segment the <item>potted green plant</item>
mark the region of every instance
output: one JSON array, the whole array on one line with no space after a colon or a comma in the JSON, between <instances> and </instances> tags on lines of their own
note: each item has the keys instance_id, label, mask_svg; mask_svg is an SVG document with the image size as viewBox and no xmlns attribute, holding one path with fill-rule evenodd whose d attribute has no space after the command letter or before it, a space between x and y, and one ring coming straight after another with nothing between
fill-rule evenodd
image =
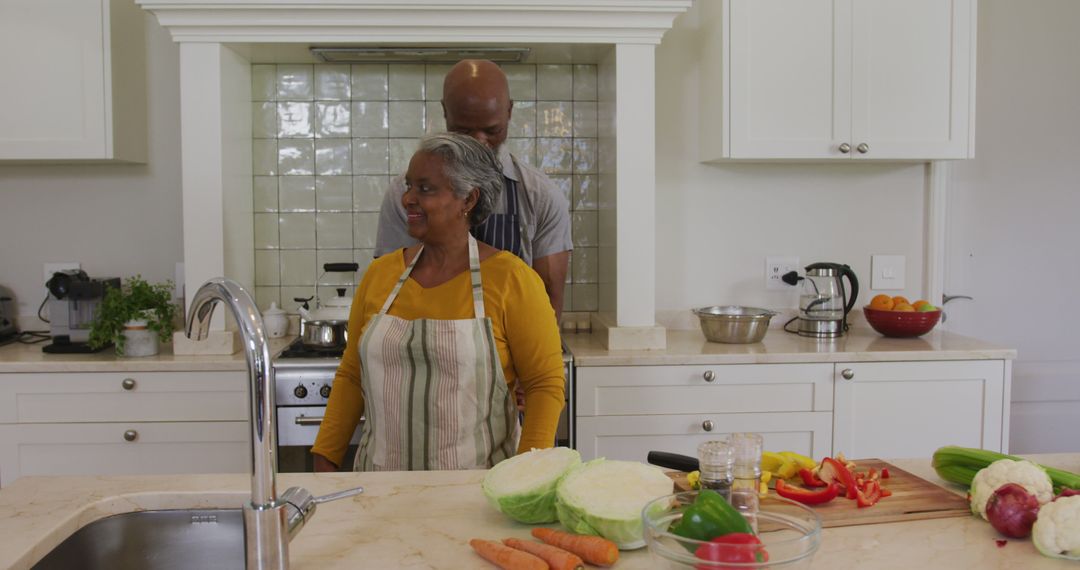
<instances>
[{"instance_id":1,"label":"potted green plant","mask_svg":"<svg viewBox=\"0 0 1080 570\"><path fill-rule=\"evenodd\" d=\"M171 281L151 284L138 275L125 280L120 288L110 288L98 307L91 327L89 344L97 349L114 343L118 356L149 356L158 353L158 342L167 342L171 339L177 307L172 300L173 285Z\"/></svg>"}]
</instances>

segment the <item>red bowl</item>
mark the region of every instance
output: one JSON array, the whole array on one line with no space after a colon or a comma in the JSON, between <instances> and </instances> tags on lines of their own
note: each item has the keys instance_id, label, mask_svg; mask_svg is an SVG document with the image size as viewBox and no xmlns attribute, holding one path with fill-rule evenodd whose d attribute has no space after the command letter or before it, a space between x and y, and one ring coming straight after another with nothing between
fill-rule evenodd
<instances>
[{"instance_id":1,"label":"red bowl","mask_svg":"<svg viewBox=\"0 0 1080 570\"><path fill-rule=\"evenodd\" d=\"M867 306L863 310L867 321L874 330L887 337L915 337L923 335L933 329L940 319L941 313L940 309L924 312L889 311L874 309Z\"/></svg>"}]
</instances>

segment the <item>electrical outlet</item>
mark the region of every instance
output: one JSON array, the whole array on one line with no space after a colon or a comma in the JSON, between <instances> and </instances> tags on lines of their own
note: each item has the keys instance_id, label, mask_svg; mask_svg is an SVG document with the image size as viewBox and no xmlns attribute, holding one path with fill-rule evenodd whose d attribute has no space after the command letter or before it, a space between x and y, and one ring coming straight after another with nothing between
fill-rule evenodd
<instances>
[{"instance_id":1,"label":"electrical outlet","mask_svg":"<svg viewBox=\"0 0 1080 570\"><path fill-rule=\"evenodd\" d=\"M81 269L81 264L78 262L48 262L44 264L44 279L42 282L43 286L52 277L55 272L66 270L77 270Z\"/></svg>"},{"instance_id":2,"label":"electrical outlet","mask_svg":"<svg viewBox=\"0 0 1080 570\"><path fill-rule=\"evenodd\" d=\"M905 270L906 260L904 255L872 255L871 268L872 268L871 289L878 290L903 290L905 286Z\"/></svg>"},{"instance_id":3,"label":"electrical outlet","mask_svg":"<svg viewBox=\"0 0 1080 570\"><path fill-rule=\"evenodd\" d=\"M767 290L787 290L794 287L782 281L781 277L786 273L799 270L800 266L798 257L788 256L779 256L773 257L766 257L765 285Z\"/></svg>"}]
</instances>

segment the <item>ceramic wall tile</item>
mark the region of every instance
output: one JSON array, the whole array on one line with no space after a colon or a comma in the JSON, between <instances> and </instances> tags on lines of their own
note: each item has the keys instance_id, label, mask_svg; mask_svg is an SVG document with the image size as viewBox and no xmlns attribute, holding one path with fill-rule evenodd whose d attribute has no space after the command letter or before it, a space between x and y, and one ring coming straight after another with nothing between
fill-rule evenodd
<instances>
[{"instance_id":1,"label":"ceramic wall tile","mask_svg":"<svg viewBox=\"0 0 1080 570\"><path fill-rule=\"evenodd\" d=\"M386 101L388 97L388 66L384 64L357 64L351 66L351 96L352 100L369 101Z\"/></svg>"},{"instance_id":2,"label":"ceramic wall tile","mask_svg":"<svg viewBox=\"0 0 1080 570\"><path fill-rule=\"evenodd\" d=\"M278 212L278 177L272 176L255 176L253 182L253 211L258 212Z\"/></svg>"},{"instance_id":3,"label":"ceramic wall tile","mask_svg":"<svg viewBox=\"0 0 1080 570\"><path fill-rule=\"evenodd\" d=\"M432 101L438 102L442 99L444 78L446 74L451 68L453 64L427 64L425 67L425 87L426 91L425 100Z\"/></svg>"},{"instance_id":4,"label":"ceramic wall tile","mask_svg":"<svg viewBox=\"0 0 1080 570\"><path fill-rule=\"evenodd\" d=\"M573 290L572 286L567 286L564 288L563 299L563 314L570 312L574 310L572 301L573 295Z\"/></svg>"},{"instance_id":5,"label":"ceramic wall tile","mask_svg":"<svg viewBox=\"0 0 1080 570\"><path fill-rule=\"evenodd\" d=\"M540 170L548 174L572 174L572 160L573 150L572 139L566 138L537 138L537 158Z\"/></svg>"},{"instance_id":6,"label":"ceramic wall tile","mask_svg":"<svg viewBox=\"0 0 1080 570\"><path fill-rule=\"evenodd\" d=\"M352 136L358 138L389 137L389 107L387 102L353 101L351 112L351 120Z\"/></svg>"},{"instance_id":7,"label":"ceramic wall tile","mask_svg":"<svg viewBox=\"0 0 1080 570\"><path fill-rule=\"evenodd\" d=\"M276 138L278 134L278 128L277 107L275 103L263 101L264 102L253 102L252 107L252 138L259 139Z\"/></svg>"},{"instance_id":8,"label":"ceramic wall tile","mask_svg":"<svg viewBox=\"0 0 1080 570\"><path fill-rule=\"evenodd\" d=\"M585 210L596 210L598 207L598 176L590 174L575 174L573 177L573 197L571 201L571 208L576 211Z\"/></svg>"},{"instance_id":9,"label":"ceramic wall tile","mask_svg":"<svg viewBox=\"0 0 1080 570\"><path fill-rule=\"evenodd\" d=\"M315 143L315 170L317 175L335 176L352 174L351 158L351 139L317 139Z\"/></svg>"},{"instance_id":10,"label":"ceramic wall tile","mask_svg":"<svg viewBox=\"0 0 1080 570\"><path fill-rule=\"evenodd\" d=\"M597 127L598 123L597 118L597 103L585 101L584 102L574 101L573 106L573 137L582 137L595 138L598 136Z\"/></svg>"},{"instance_id":11,"label":"ceramic wall tile","mask_svg":"<svg viewBox=\"0 0 1080 570\"><path fill-rule=\"evenodd\" d=\"M262 213L255 213L253 226L254 236L254 245L255 249L277 249L280 247L279 242L279 215L275 213L274 214Z\"/></svg>"},{"instance_id":12,"label":"ceramic wall tile","mask_svg":"<svg viewBox=\"0 0 1080 570\"><path fill-rule=\"evenodd\" d=\"M314 69L312 65L304 64L282 64L277 66L277 72L278 100L289 101L311 101L314 96Z\"/></svg>"},{"instance_id":13,"label":"ceramic wall tile","mask_svg":"<svg viewBox=\"0 0 1080 570\"><path fill-rule=\"evenodd\" d=\"M319 138L339 138L351 136L351 109L349 101L342 102L316 102L315 107L315 136Z\"/></svg>"},{"instance_id":14,"label":"ceramic wall tile","mask_svg":"<svg viewBox=\"0 0 1080 570\"><path fill-rule=\"evenodd\" d=\"M316 279L316 253L314 249L281 251L281 285L286 286L314 286Z\"/></svg>"},{"instance_id":15,"label":"ceramic wall tile","mask_svg":"<svg viewBox=\"0 0 1080 570\"><path fill-rule=\"evenodd\" d=\"M581 138L577 138L573 140L573 169L574 173L589 174L597 172L598 155L598 148L597 139Z\"/></svg>"},{"instance_id":16,"label":"ceramic wall tile","mask_svg":"<svg viewBox=\"0 0 1080 570\"><path fill-rule=\"evenodd\" d=\"M255 286L266 285L280 285L280 255L278 250L256 250L254 255L255 269Z\"/></svg>"},{"instance_id":17,"label":"ceramic wall tile","mask_svg":"<svg viewBox=\"0 0 1080 570\"><path fill-rule=\"evenodd\" d=\"M317 176L315 180L316 188L316 211L321 212L349 212L353 211L352 182L353 176Z\"/></svg>"},{"instance_id":18,"label":"ceramic wall tile","mask_svg":"<svg viewBox=\"0 0 1080 570\"><path fill-rule=\"evenodd\" d=\"M353 139L352 146L353 157L352 164L353 174L359 175L368 174L388 174L389 148L387 138L370 138L368 139Z\"/></svg>"},{"instance_id":19,"label":"ceramic wall tile","mask_svg":"<svg viewBox=\"0 0 1080 570\"><path fill-rule=\"evenodd\" d=\"M316 236L315 213L283 213L279 215L279 241L281 249L314 249L316 245Z\"/></svg>"},{"instance_id":20,"label":"ceramic wall tile","mask_svg":"<svg viewBox=\"0 0 1080 570\"><path fill-rule=\"evenodd\" d=\"M295 314L302 303L294 299L309 299L308 304L309 308L315 308L315 288L310 286L296 286L292 287L282 286L280 289L280 294L281 302L280 307L288 312Z\"/></svg>"},{"instance_id":21,"label":"ceramic wall tile","mask_svg":"<svg viewBox=\"0 0 1080 570\"><path fill-rule=\"evenodd\" d=\"M314 139L278 139L278 172L282 175L288 176L295 175L309 175L314 174Z\"/></svg>"},{"instance_id":22,"label":"ceramic wall tile","mask_svg":"<svg viewBox=\"0 0 1080 570\"><path fill-rule=\"evenodd\" d=\"M555 174L547 176L555 185L566 199L568 204L571 204L572 188L573 188L571 175L553 175Z\"/></svg>"},{"instance_id":23,"label":"ceramic wall tile","mask_svg":"<svg viewBox=\"0 0 1080 570\"><path fill-rule=\"evenodd\" d=\"M275 139L264 139L260 140L253 140L252 147L252 152L253 166L252 164L253 175L260 176L274 176L278 174L278 141Z\"/></svg>"},{"instance_id":24,"label":"ceramic wall tile","mask_svg":"<svg viewBox=\"0 0 1080 570\"><path fill-rule=\"evenodd\" d=\"M277 74L276 65L257 64L252 66L251 74L252 84L252 101L273 101L277 99Z\"/></svg>"},{"instance_id":25,"label":"ceramic wall tile","mask_svg":"<svg viewBox=\"0 0 1080 570\"><path fill-rule=\"evenodd\" d=\"M570 101L559 102L539 101L536 105L536 113L537 129L539 137L570 137L572 133L573 105Z\"/></svg>"},{"instance_id":26,"label":"ceramic wall tile","mask_svg":"<svg viewBox=\"0 0 1080 570\"><path fill-rule=\"evenodd\" d=\"M511 153L521 161L533 167L537 167L536 146L536 138L509 138L505 143Z\"/></svg>"},{"instance_id":27,"label":"ceramic wall tile","mask_svg":"<svg viewBox=\"0 0 1080 570\"><path fill-rule=\"evenodd\" d=\"M278 129L277 137L282 138L309 138L314 136L314 125L312 113L313 104L309 102L294 102L278 102L277 107Z\"/></svg>"},{"instance_id":28,"label":"ceramic wall tile","mask_svg":"<svg viewBox=\"0 0 1080 570\"><path fill-rule=\"evenodd\" d=\"M354 227L353 231L354 247L361 249L373 249L375 246L375 242L378 219L379 214L372 212L361 213L354 214Z\"/></svg>"},{"instance_id":29,"label":"ceramic wall tile","mask_svg":"<svg viewBox=\"0 0 1080 570\"><path fill-rule=\"evenodd\" d=\"M594 247L575 247L572 257L572 270L573 282L578 283L596 283L598 280L598 248Z\"/></svg>"},{"instance_id":30,"label":"ceramic wall tile","mask_svg":"<svg viewBox=\"0 0 1080 570\"><path fill-rule=\"evenodd\" d=\"M315 176L287 176L279 178L279 211L292 213L301 212L315 212Z\"/></svg>"},{"instance_id":31,"label":"ceramic wall tile","mask_svg":"<svg viewBox=\"0 0 1080 570\"><path fill-rule=\"evenodd\" d=\"M402 175L407 171L409 163L418 146L419 139L389 139L389 173L394 176L398 175Z\"/></svg>"},{"instance_id":32,"label":"ceramic wall tile","mask_svg":"<svg viewBox=\"0 0 1080 570\"><path fill-rule=\"evenodd\" d=\"M576 283L571 286L573 299L572 304L572 311L597 311L599 307L598 298L598 289L597 284L582 284Z\"/></svg>"},{"instance_id":33,"label":"ceramic wall tile","mask_svg":"<svg viewBox=\"0 0 1080 570\"><path fill-rule=\"evenodd\" d=\"M396 64L389 67L389 99L399 101L404 100L421 101L425 100L426 81L425 66L421 64Z\"/></svg>"},{"instance_id":34,"label":"ceramic wall tile","mask_svg":"<svg viewBox=\"0 0 1080 570\"><path fill-rule=\"evenodd\" d=\"M425 103L421 101L390 101L389 106L389 136L393 138L415 138L423 135L425 127Z\"/></svg>"},{"instance_id":35,"label":"ceramic wall tile","mask_svg":"<svg viewBox=\"0 0 1080 570\"><path fill-rule=\"evenodd\" d=\"M573 98L575 101L596 101L598 97L597 69L596 65L583 64L573 65Z\"/></svg>"},{"instance_id":36,"label":"ceramic wall tile","mask_svg":"<svg viewBox=\"0 0 1080 570\"><path fill-rule=\"evenodd\" d=\"M575 246L598 246L598 233L597 212L593 211L583 211L571 213L572 231L572 241Z\"/></svg>"},{"instance_id":37,"label":"ceramic wall tile","mask_svg":"<svg viewBox=\"0 0 1080 570\"><path fill-rule=\"evenodd\" d=\"M390 176L354 176L352 180L352 191L353 209L358 212L376 212L380 211L384 195L388 188Z\"/></svg>"},{"instance_id":38,"label":"ceramic wall tile","mask_svg":"<svg viewBox=\"0 0 1080 570\"><path fill-rule=\"evenodd\" d=\"M353 259L358 265L357 277L358 276L362 276L374 258L374 249L365 248L363 249L354 249L353 253L354 255ZM359 277L357 279L357 284L359 281Z\"/></svg>"},{"instance_id":39,"label":"ceramic wall tile","mask_svg":"<svg viewBox=\"0 0 1080 570\"><path fill-rule=\"evenodd\" d=\"M537 99L537 66L529 64L511 64L502 66L502 68L507 77L509 85L511 98L515 101L515 110L517 101L528 101Z\"/></svg>"},{"instance_id":40,"label":"ceramic wall tile","mask_svg":"<svg viewBox=\"0 0 1080 570\"><path fill-rule=\"evenodd\" d=\"M560 64L537 65L537 80L536 99L542 101L550 101L573 100L573 75L572 66Z\"/></svg>"},{"instance_id":41,"label":"ceramic wall tile","mask_svg":"<svg viewBox=\"0 0 1080 570\"><path fill-rule=\"evenodd\" d=\"M441 102L437 101L427 101L425 104L425 134L430 134L446 132L446 124Z\"/></svg>"},{"instance_id":42,"label":"ceramic wall tile","mask_svg":"<svg viewBox=\"0 0 1080 570\"><path fill-rule=\"evenodd\" d=\"M318 274L317 283L321 286L352 286L358 283L360 272L325 272L324 266L329 263L349 263L354 262L354 253L351 249L331 249L325 250L321 249L317 251L317 265L316 270ZM350 236L351 234L351 220L350 222Z\"/></svg>"},{"instance_id":43,"label":"ceramic wall tile","mask_svg":"<svg viewBox=\"0 0 1080 570\"><path fill-rule=\"evenodd\" d=\"M515 101L512 111L511 119L508 136L516 138L531 138L537 136L537 103L532 101Z\"/></svg>"},{"instance_id":44,"label":"ceramic wall tile","mask_svg":"<svg viewBox=\"0 0 1080 570\"><path fill-rule=\"evenodd\" d=\"M349 65L315 65L315 76L314 95L316 100L349 100L351 95L351 71Z\"/></svg>"},{"instance_id":45,"label":"ceramic wall tile","mask_svg":"<svg viewBox=\"0 0 1080 570\"><path fill-rule=\"evenodd\" d=\"M272 303L277 304L278 307L281 307L281 296L280 298L281 287L273 286L255 286L255 299L257 307L260 311L264 311L270 308Z\"/></svg>"},{"instance_id":46,"label":"ceramic wall tile","mask_svg":"<svg viewBox=\"0 0 1080 570\"><path fill-rule=\"evenodd\" d=\"M353 215L349 213L317 213L316 218L316 247L320 249L351 249L353 245Z\"/></svg>"}]
</instances>

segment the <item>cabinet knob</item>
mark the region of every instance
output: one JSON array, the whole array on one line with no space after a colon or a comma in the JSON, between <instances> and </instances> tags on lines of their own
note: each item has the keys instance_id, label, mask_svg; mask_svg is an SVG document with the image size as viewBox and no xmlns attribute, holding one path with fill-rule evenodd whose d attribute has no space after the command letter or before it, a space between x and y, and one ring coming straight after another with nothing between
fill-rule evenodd
<instances>
[{"instance_id":1,"label":"cabinet knob","mask_svg":"<svg viewBox=\"0 0 1080 570\"><path fill-rule=\"evenodd\" d=\"M126 378L122 380L122 388L129 391L134 389L136 385L136 381L131 378Z\"/></svg>"},{"instance_id":2,"label":"cabinet knob","mask_svg":"<svg viewBox=\"0 0 1080 570\"><path fill-rule=\"evenodd\" d=\"M851 369L845 369L841 371L841 375L844 379L848 380L852 380L855 376L855 372Z\"/></svg>"},{"instance_id":3,"label":"cabinet knob","mask_svg":"<svg viewBox=\"0 0 1080 570\"><path fill-rule=\"evenodd\" d=\"M128 430L124 432L123 437L125 441L131 442L135 441L138 437L137 431L133 430Z\"/></svg>"},{"instance_id":4,"label":"cabinet knob","mask_svg":"<svg viewBox=\"0 0 1080 570\"><path fill-rule=\"evenodd\" d=\"M865 143L860 143L856 148L857 151L862 154L866 154L869 150L869 146Z\"/></svg>"},{"instance_id":5,"label":"cabinet knob","mask_svg":"<svg viewBox=\"0 0 1080 570\"><path fill-rule=\"evenodd\" d=\"M705 420L702 424L703 431L710 432L714 429L714 424L712 420Z\"/></svg>"},{"instance_id":6,"label":"cabinet knob","mask_svg":"<svg viewBox=\"0 0 1080 570\"><path fill-rule=\"evenodd\" d=\"M846 154L850 152L851 148L850 144L845 142L839 145L838 149L841 153Z\"/></svg>"},{"instance_id":7,"label":"cabinet knob","mask_svg":"<svg viewBox=\"0 0 1080 570\"><path fill-rule=\"evenodd\" d=\"M707 382L712 382L714 381L716 377L715 373L711 370L706 370L703 375L703 379Z\"/></svg>"}]
</instances>

